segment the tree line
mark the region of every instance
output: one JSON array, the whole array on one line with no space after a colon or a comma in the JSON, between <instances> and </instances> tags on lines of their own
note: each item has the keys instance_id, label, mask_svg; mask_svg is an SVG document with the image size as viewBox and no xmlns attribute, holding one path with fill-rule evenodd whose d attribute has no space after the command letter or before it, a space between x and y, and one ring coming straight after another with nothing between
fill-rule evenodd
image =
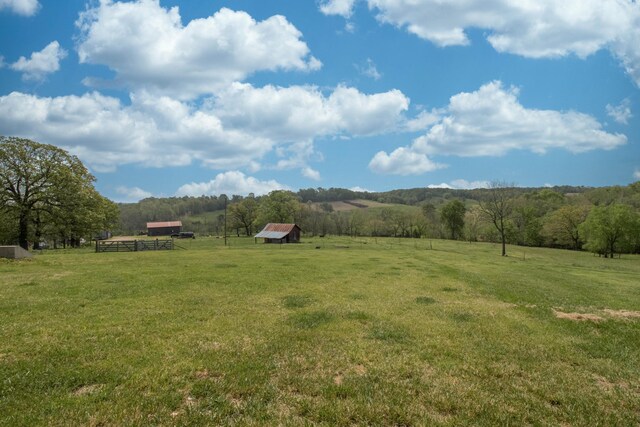
<instances>
[{"instance_id":1,"label":"tree line","mask_svg":"<svg viewBox=\"0 0 640 427\"><path fill-rule=\"evenodd\" d=\"M314 202L293 192L277 191L262 197L237 198L228 208L228 227L238 235L251 235L268 222L296 222L308 236L340 235L361 236L385 236L407 238L439 238L460 240L498 242L502 245L502 255L506 255L506 244L581 250L588 250L605 257L623 253L640 253L640 181L625 187L612 187L585 189L575 192L561 192L572 188L521 189L505 183L495 182L489 188L462 192L466 197L457 197L455 190L447 190L448 196L430 201L426 199L413 205L399 204L383 207L357 208L346 211L334 211L331 202ZM368 193L368 200L375 200L374 193ZM384 200L384 194L377 200Z\"/></svg>"},{"instance_id":2,"label":"tree line","mask_svg":"<svg viewBox=\"0 0 640 427\"><path fill-rule=\"evenodd\" d=\"M410 238L432 238L495 242L502 243L502 253L506 256L506 245L537 246L591 251L605 257L623 253L640 253L640 182L626 186L595 188L565 186L550 188L522 188L496 181L489 188L472 190L428 189L397 190L381 193L356 192L344 189L304 189L297 192L275 191L265 196L210 196L157 199L152 198L133 204L121 206L123 227L135 227L128 230L144 230L146 220L164 220L181 218L186 227L201 234L223 234L226 226L227 233L239 236L252 236L268 222L297 223L307 236L341 235ZM350 210L334 209L336 202L346 202L350 205Z\"/></svg>"}]
</instances>

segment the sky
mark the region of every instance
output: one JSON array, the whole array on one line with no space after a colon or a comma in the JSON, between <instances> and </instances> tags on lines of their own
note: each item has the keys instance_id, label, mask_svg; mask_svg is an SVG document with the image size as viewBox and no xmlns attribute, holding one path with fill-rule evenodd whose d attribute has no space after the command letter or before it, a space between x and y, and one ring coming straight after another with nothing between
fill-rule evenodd
<instances>
[{"instance_id":1,"label":"sky","mask_svg":"<svg viewBox=\"0 0 640 427\"><path fill-rule=\"evenodd\" d=\"M326 188L335 187L374 192L419 187L480 188L496 180L524 187L564 185L591 186L625 185L640 180L640 4L633 0L323 0L135 0L0 0L0 135L22 137L60 147L79 157L95 177L97 191L117 202L134 202L146 197L265 194L276 189Z\"/></svg>"}]
</instances>

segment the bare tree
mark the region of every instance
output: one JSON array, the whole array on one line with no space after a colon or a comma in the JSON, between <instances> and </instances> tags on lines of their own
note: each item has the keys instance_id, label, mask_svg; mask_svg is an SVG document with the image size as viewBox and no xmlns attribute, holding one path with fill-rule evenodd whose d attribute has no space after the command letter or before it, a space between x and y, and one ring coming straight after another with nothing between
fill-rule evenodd
<instances>
[{"instance_id":1,"label":"bare tree","mask_svg":"<svg viewBox=\"0 0 640 427\"><path fill-rule=\"evenodd\" d=\"M513 190L514 184L500 181L495 181L490 183L488 192L486 198L480 201L480 208L496 228L500 236L502 245L502 256L506 256L506 228L511 215L513 211Z\"/></svg>"}]
</instances>

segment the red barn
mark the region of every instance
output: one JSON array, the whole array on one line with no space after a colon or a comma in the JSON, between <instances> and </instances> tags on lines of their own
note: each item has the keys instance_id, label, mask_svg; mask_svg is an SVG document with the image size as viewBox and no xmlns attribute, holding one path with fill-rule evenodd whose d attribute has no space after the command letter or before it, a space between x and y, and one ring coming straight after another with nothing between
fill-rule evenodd
<instances>
[{"instance_id":1,"label":"red barn","mask_svg":"<svg viewBox=\"0 0 640 427\"><path fill-rule=\"evenodd\" d=\"M301 228L295 224L268 223L263 230L254 237L257 238L264 238L264 243L296 243L300 242Z\"/></svg>"},{"instance_id":2,"label":"red barn","mask_svg":"<svg viewBox=\"0 0 640 427\"><path fill-rule=\"evenodd\" d=\"M181 221L169 221L165 222L147 222L147 231L149 236L169 236L175 234L179 234L182 230L182 225Z\"/></svg>"}]
</instances>

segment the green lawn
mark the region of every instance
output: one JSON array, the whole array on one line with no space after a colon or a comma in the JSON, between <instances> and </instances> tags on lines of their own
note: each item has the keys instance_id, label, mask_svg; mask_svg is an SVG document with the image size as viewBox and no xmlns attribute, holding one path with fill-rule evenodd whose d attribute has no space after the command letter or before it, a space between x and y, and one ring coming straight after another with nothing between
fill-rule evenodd
<instances>
[{"instance_id":1,"label":"green lawn","mask_svg":"<svg viewBox=\"0 0 640 427\"><path fill-rule=\"evenodd\" d=\"M253 239L232 239L226 248L222 239L179 240L185 251L94 254L89 250L49 251L23 262L0 260L0 425L441 425L638 425L640 414L640 258L602 259L586 253L511 247L507 258L501 258L497 245L443 241L384 239L304 239L304 243L284 246L255 244Z\"/></svg>"}]
</instances>

